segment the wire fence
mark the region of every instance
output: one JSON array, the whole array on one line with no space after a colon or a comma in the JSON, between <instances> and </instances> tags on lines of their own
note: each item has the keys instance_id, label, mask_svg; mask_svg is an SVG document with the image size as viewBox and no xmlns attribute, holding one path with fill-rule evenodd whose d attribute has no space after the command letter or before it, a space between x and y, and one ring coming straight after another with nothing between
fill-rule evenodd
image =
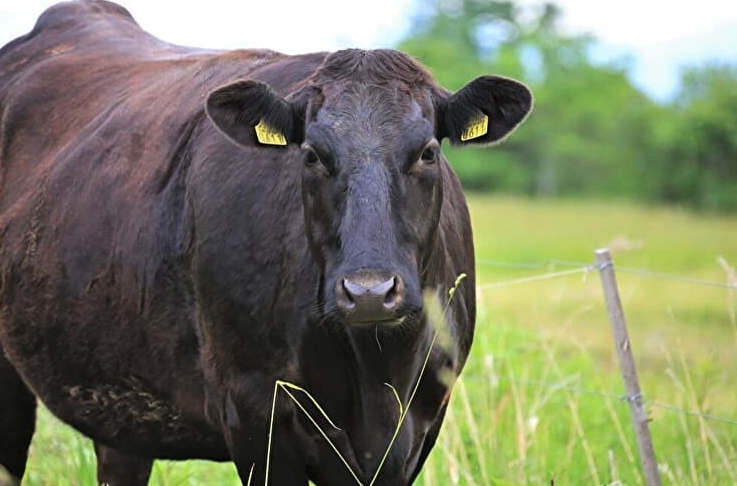
<instances>
[{"instance_id":1,"label":"wire fence","mask_svg":"<svg viewBox=\"0 0 737 486\"><path fill-rule=\"evenodd\" d=\"M535 276L527 277L481 285L477 287L480 290L486 290L488 289L505 287L519 284L552 279L580 273L586 273L592 270L592 267L584 266L586 267L556 272L551 272Z\"/></svg>"},{"instance_id":2,"label":"wire fence","mask_svg":"<svg viewBox=\"0 0 737 486\"><path fill-rule=\"evenodd\" d=\"M536 276L486 284L478 287L480 289L494 288L547 279L556 278L578 273L586 273L596 269L596 264L556 259L551 259L543 262L529 263L506 262L491 260L477 260L477 265L522 269L554 268L556 266L577 267L576 269L567 271L550 272ZM648 277L677 281L706 286L737 290L737 282L719 282L700 279L691 277L639 268L627 267L616 265L616 272L635 274Z\"/></svg>"},{"instance_id":3,"label":"wire fence","mask_svg":"<svg viewBox=\"0 0 737 486\"><path fill-rule=\"evenodd\" d=\"M671 412L700 418L733 426L737 426L737 419L719 416L694 410L687 409L648 399L643 396L635 396L605 392L577 386L571 386L569 381L559 382L549 382L538 380L521 380L496 376L493 378L473 376L463 376L464 381L488 382L495 381L504 381L528 387L540 387L579 394L587 394L627 402L638 399L642 399L644 404ZM479 291L559 278L580 274L588 275L588 273L599 269L597 263L588 263L559 259L551 259L539 262L510 262L482 259L476 261L477 265L527 270L546 269L551 270L542 274L494 282L477 286ZM628 267L613 265L616 272L634 274L651 278L671 280L697 285L737 290L737 280L734 269L721 257L718 261L727 273L727 282L720 282L701 279L681 275L655 271L649 269ZM574 267L567 270L553 271L557 267Z\"/></svg>"}]
</instances>

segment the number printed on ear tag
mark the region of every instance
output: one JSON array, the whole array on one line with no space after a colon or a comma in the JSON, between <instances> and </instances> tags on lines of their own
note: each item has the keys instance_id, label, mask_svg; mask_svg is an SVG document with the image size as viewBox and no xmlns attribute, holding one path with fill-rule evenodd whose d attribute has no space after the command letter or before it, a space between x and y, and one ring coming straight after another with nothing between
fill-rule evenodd
<instances>
[{"instance_id":1,"label":"number printed on ear tag","mask_svg":"<svg viewBox=\"0 0 737 486\"><path fill-rule=\"evenodd\" d=\"M488 116L484 114L480 114L475 117L470 119L468 125L461 135L460 140L465 141L473 139L480 137L484 135L488 132Z\"/></svg>"},{"instance_id":2,"label":"number printed on ear tag","mask_svg":"<svg viewBox=\"0 0 737 486\"><path fill-rule=\"evenodd\" d=\"M285 146L287 143L285 136L281 133L261 120L255 127L258 142L267 145L276 145Z\"/></svg>"}]
</instances>

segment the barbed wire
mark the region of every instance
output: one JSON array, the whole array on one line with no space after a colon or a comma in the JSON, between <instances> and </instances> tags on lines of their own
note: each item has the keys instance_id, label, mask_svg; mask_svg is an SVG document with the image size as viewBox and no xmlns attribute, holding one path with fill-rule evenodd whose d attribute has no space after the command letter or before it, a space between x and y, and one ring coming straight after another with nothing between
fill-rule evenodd
<instances>
[{"instance_id":1,"label":"barbed wire","mask_svg":"<svg viewBox=\"0 0 737 486\"><path fill-rule=\"evenodd\" d=\"M653 271L646 269L623 267L615 265L614 267L616 271L641 275L662 279L675 280L701 285L719 287L729 289L737 289L737 284L733 284L711 281L673 274Z\"/></svg>"},{"instance_id":2,"label":"barbed wire","mask_svg":"<svg viewBox=\"0 0 737 486\"><path fill-rule=\"evenodd\" d=\"M550 259L542 262L528 263L523 262L517 263L482 259L477 261L477 264L510 268L526 269L549 268L559 266L577 267L578 271L549 272L541 275L482 285L478 289L494 288L540 280L544 280L574 274L578 272L587 272L597 268L596 264L556 259ZM737 290L737 284L712 281L681 275L655 271L647 269L621 266L614 264L615 271L655 278L679 281L706 286Z\"/></svg>"},{"instance_id":3,"label":"barbed wire","mask_svg":"<svg viewBox=\"0 0 737 486\"><path fill-rule=\"evenodd\" d=\"M529 277L525 277L511 280L492 283L488 284L484 284L477 287L480 290L485 290L487 289L504 287L513 285L562 277L579 273L587 273L593 269L593 266L574 269L556 272L551 272L544 274Z\"/></svg>"},{"instance_id":4,"label":"barbed wire","mask_svg":"<svg viewBox=\"0 0 737 486\"><path fill-rule=\"evenodd\" d=\"M561 390L579 394L585 394L613 399L620 402L628 402L641 397L645 404L668 411L697 417L712 421L724 423L735 426L737 426L737 419L722 417L707 413L682 408L648 399L643 396L635 396L624 394L619 394L590 389L578 386L571 386L567 384L570 380L555 383L538 380L522 380L496 376L492 378L476 376L472 376L462 375L461 379L465 381L486 382L506 382L531 387L541 387L556 390Z\"/></svg>"},{"instance_id":5,"label":"barbed wire","mask_svg":"<svg viewBox=\"0 0 737 486\"><path fill-rule=\"evenodd\" d=\"M592 265L591 263L558 259L550 259L539 262L507 262L495 260L483 259L475 261L477 264L493 266L527 269L544 268L559 265L559 266L580 267L588 267Z\"/></svg>"},{"instance_id":6,"label":"barbed wire","mask_svg":"<svg viewBox=\"0 0 737 486\"><path fill-rule=\"evenodd\" d=\"M660 408L669 411L694 416L713 421L715 421L737 426L737 420L717 416L696 411L679 408L674 406L653 401L647 399L643 402L651 406Z\"/></svg>"}]
</instances>

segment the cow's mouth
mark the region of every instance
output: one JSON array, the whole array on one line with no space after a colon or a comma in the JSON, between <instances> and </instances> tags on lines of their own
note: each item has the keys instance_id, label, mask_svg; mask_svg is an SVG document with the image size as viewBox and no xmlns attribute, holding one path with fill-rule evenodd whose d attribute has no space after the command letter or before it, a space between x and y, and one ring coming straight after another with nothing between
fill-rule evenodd
<instances>
[{"instance_id":1,"label":"cow's mouth","mask_svg":"<svg viewBox=\"0 0 737 486\"><path fill-rule=\"evenodd\" d=\"M381 319L361 320L350 320L347 322L350 326L360 328L364 328L377 326L384 327L395 327L401 325L407 320L408 316L401 316L399 317L393 317Z\"/></svg>"}]
</instances>

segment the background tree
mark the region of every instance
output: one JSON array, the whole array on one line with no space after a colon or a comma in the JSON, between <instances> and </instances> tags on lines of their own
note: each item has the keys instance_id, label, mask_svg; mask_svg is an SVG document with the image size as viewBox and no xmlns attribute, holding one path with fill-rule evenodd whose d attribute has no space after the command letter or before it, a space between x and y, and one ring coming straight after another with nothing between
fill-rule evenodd
<instances>
[{"instance_id":1,"label":"background tree","mask_svg":"<svg viewBox=\"0 0 737 486\"><path fill-rule=\"evenodd\" d=\"M594 63L591 53L597 44L593 36L565 34L560 27L560 10L550 2L535 9L523 9L511 1L455 0L437 0L422 3L408 37L398 46L427 64L445 87L455 90L477 75L492 73L518 78L530 84L536 98L534 113L519 132L494 150L445 148L465 186L469 189L519 193L542 196L571 195L600 195L687 204L706 209L729 209L737 205L737 190L734 186L737 137L735 68L722 67L689 70L684 73L682 91L672 105L660 106L634 87L627 77L627 59L610 63Z\"/></svg>"},{"instance_id":2,"label":"background tree","mask_svg":"<svg viewBox=\"0 0 737 486\"><path fill-rule=\"evenodd\" d=\"M670 107L670 123L663 128L660 141L662 156L656 160L651 187L648 192L651 199L672 202L684 202L696 207L709 210L720 209L737 209L737 66L713 64L684 70L682 74L682 87L677 98Z\"/></svg>"}]
</instances>

